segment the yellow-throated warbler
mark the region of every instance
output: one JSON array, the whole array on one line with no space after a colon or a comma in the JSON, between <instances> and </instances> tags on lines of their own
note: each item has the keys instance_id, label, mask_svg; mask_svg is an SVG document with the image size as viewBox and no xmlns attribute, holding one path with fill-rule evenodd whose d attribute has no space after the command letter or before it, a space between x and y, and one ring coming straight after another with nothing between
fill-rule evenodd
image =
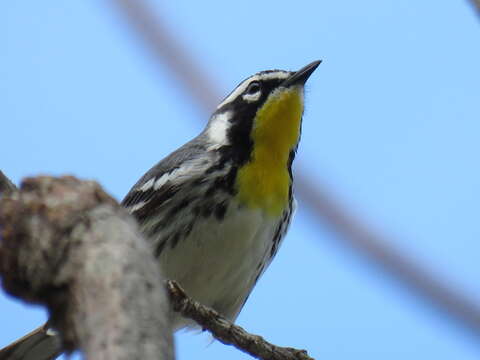
<instances>
[{"instance_id":1,"label":"yellow-throated warbler","mask_svg":"<svg viewBox=\"0 0 480 360\"><path fill-rule=\"evenodd\" d=\"M295 72L272 70L260 72L241 82L218 106L201 134L172 153L153 167L134 185L122 203L137 219L142 231L151 242L154 254L158 258L166 278L176 280L192 298L214 309L232 321L236 318L255 284L275 255L288 228L294 209L292 165L300 136L303 110L304 83L321 62L316 61ZM174 321L174 329L190 324L178 316Z\"/></svg>"}]
</instances>

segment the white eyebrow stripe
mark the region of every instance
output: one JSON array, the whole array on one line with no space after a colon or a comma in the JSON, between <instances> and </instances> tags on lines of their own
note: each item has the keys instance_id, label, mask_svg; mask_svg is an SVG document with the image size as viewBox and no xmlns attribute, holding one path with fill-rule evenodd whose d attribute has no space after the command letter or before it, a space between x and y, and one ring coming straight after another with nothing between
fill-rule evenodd
<instances>
[{"instance_id":1,"label":"white eyebrow stripe","mask_svg":"<svg viewBox=\"0 0 480 360\"><path fill-rule=\"evenodd\" d=\"M279 71L275 71L266 73L264 73L256 76L259 76L259 80L281 79L285 79L289 77L291 74L292 73L285 71L281 70L277 70Z\"/></svg>"},{"instance_id":2,"label":"white eyebrow stripe","mask_svg":"<svg viewBox=\"0 0 480 360\"><path fill-rule=\"evenodd\" d=\"M248 86L252 81L258 80L258 77L259 76L255 75L245 80L239 85L238 85L236 89L221 102L217 107L217 110L226 104L227 104L231 102L244 92Z\"/></svg>"},{"instance_id":3,"label":"white eyebrow stripe","mask_svg":"<svg viewBox=\"0 0 480 360\"><path fill-rule=\"evenodd\" d=\"M263 80L278 79L285 79L290 76L290 72L279 70L280 71L275 71L264 73L254 75L248 78L238 85L236 89L232 91L232 93L225 98L217 107L218 109L231 102L237 98L241 94L245 91L249 84L253 81Z\"/></svg>"}]
</instances>

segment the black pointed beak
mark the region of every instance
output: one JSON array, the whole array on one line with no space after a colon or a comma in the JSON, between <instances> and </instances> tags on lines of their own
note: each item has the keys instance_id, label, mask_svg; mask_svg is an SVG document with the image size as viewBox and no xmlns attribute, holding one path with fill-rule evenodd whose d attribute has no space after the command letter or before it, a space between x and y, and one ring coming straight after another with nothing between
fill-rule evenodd
<instances>
[{"instance_id":1,"label":"black pointed beak","mask_svg":"<svg viewBox=\"0 0 480 360\"><path fill-rule=\"evenodd\" d=\"M322 60L317 60L307 65L301 69L295 72L282 83L282 86L287 87L294 85L299 85L303 86L310 76L320 64Z\"/></svg>"}]
</instances>

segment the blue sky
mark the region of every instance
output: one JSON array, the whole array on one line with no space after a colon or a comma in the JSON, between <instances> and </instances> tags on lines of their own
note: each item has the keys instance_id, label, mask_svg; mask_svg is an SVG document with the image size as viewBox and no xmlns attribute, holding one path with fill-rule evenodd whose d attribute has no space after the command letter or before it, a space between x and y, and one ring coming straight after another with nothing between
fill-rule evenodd
<instances>
[{"instance_id":1,"label":"blue sky","mask_svg":"<svg viewBox=\"0 0 480 360\"><path fill-rule=\"evenodd\" d=\"M441 279L480 301L478 257L480 252L479 204L480 100L480 22L467 1L298 1L294 3L281 1L197 2L182 0L174 2L150 2L170 29L218 85L220 97L226 94L242 79L259 70L278 68L294 70L318 58L324 61L309 81L302 138L296 166L327 188L364 221L385 234L397 246L413 254L418 261L433 269ZM0 3L0 106L2 170L17 183L25 176L40 174L71 174L98 181L119 200L149 167L200 131L209 115L190 98L166 66L158 66L110 2L85 1L66 2L5 1ZM426 358L467 360L479 358L479 342L457 325L351 251L339 245L329 227L318 225L301 202L294 224L278 256L259 283L237 322L277 344L308 349L311 355L320 359L384 359ZM44 312L0 294L0 346L5 345L46 320ZM211 340L206 334L182 333L177 336L177 358L245 359L249 356Z\"/></svg>"}]
</instances>

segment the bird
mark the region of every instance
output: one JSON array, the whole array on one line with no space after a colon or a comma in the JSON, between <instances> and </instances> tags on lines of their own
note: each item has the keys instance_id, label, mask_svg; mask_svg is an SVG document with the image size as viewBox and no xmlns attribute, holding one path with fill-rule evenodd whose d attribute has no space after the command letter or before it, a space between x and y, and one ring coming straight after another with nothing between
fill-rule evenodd
<instances>
[{"instance_id":1,"label":"bird","mask_svg":"<svg viewBox=\"0 0 480 360\"><path fill-rule=\"evenodd\" d=\"M121 204L135 217L142 233L148 241L165 278L177 281L191 298L215 310L233 323L236 319L255 285L275 256L289 228L296 206L294 195L292 166L299 144L304 107L304 90L306 82L322 61L317 60L296 71L268 70L259 72L245 79L217 106L200 134L157 163L140 178L126 195ZM0 359L52 359L62 352L58 334L45 326L40 328L0 351ZM173 330L196 325L178 314L173 314Z\"/></svg>"}]
</instances>

